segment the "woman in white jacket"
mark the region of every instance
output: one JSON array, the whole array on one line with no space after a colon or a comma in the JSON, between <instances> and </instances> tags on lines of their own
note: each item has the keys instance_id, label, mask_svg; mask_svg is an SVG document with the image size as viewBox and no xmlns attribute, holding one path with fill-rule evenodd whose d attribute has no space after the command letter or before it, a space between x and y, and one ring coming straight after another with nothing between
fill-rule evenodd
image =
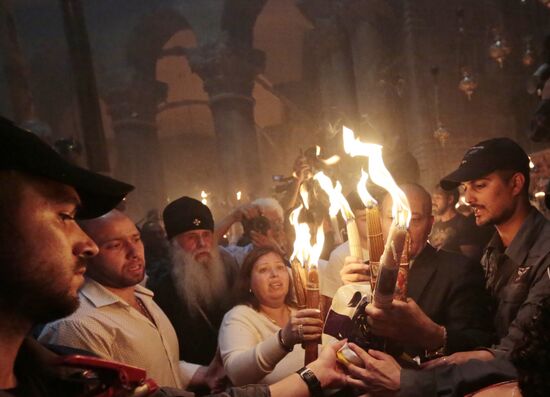
<instances>
[{"instance_id":1,"label":"woman in white jacket","mask_svg":"<svg viewBox=\"0 0 550 397\"><path fill-rule=\"evenodd\" d=\"M253 383L273 384L304 366L304 351L300 344L304 341L320 339L322 331L322 323L319 310L313 309L297 310L291 299L289 270L280 254L275 249L263 247L255 249L248 254L243 263L238 283L238 287L242 302L229 311L224 317L219 334L219 348L226 372L232 383L237 386Z\"/></svg>"}]
</instances>

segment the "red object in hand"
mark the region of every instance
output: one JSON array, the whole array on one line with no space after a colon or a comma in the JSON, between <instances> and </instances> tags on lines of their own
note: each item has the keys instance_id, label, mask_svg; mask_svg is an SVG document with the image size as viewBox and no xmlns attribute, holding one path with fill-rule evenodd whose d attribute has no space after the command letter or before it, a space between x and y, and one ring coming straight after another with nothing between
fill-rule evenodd
<instances>
[{"instance_id":1,"label":"red object in hand","mask_svg":"<svg viewBox=\"0 0 550 397\"><path fill-rule=\"evenodd\" d=\"M146 379L146 372L144 369L117 362L89 356L79 355L70 355L68 356L60 356L56 363L57 365L77 368L82 370L80 374L87 391L84 395L98 397L143 397L148 396L158 390L158 386L153 379Z\"/></svg>"}]
</instances>

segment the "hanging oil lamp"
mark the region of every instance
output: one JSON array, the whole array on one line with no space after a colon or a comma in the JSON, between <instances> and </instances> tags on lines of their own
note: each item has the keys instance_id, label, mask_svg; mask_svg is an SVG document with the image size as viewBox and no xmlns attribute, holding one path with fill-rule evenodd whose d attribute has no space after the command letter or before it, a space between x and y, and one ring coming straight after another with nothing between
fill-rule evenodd
<instances>
[{"instance_id":1,"label":"hanging oil lamp","mask_svg":"<svg viewBox=\"0 0 550 397\"><path fill-rule=\"evenodd\" d=\"M535 54L535 52L532 45L532 39L530 38L526 38L525 41L526 45L525 46L525 50L522 56L522 64L527 67L534 65L536 59ZM548 0L548 1L550 5L550 0Z\"/></svg>"},{"instance_id":2,"label":"hanging oil lamp","mask_svg":"<svg viewBox=\"0 0 550 397\"><path fill-rule=\"evenodd\" d=\"M505 58L511 53L511 49L508 45L506 41L502 36L498 30L499 29L493 29L494 40L493 41L489 48L489 53L490 57L498 63L502 69Z\"/></svg>"},{"instance_id":3,"label":"hanging oil lamp","mask_svg":"<svg viewBox=\"0 0 550 397\"><path fill-rule=\"evenodd\" d=\"M458 88L467 96L468 100L471 100L472 95L477 87L477 83L474 79L471 73L467 67L463 67L461 70L462 74L462 78L458 84Z\"/></svg>"},{"instance_id":4,"label":"hanging oil lamp","mask_svg":"<svg viewBox=\"0 0 550 397\"><path fill-rule=\"evenodd\" d=\"M439 71L439 67L432 67L431 72L433 77L434 85L434 108L436 125L437 127L433 133L433 137L437 140L441 147L445 147L446 144L450 137L450 133L444 126L440 119L440 110L439 87L438 79Z\"/></svg>"}]
</instances>

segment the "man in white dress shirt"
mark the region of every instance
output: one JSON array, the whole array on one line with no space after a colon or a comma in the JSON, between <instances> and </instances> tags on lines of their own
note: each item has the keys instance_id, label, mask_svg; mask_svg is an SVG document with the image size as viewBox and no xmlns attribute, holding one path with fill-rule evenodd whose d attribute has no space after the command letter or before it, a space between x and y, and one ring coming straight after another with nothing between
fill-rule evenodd
<instances>
[{"instance_id":1,"label":"man in white dress shirt","mask_svg":"<svg viewBox=\"0 0 550 397\"><path fill-rule=\"evenodd\" d=\"M194 389L207 387L216 391L223 376L223 367L215 359L208 367L179 361L179 345L174 328L166 316L153 300L153 293L138 284L143 280L145 268L144 249L139 232L133 222L120 211L114 210L102 217L82 222L81 226L99 247L99 254L91 260L86 273L86 282L79 292L80 308L70 316L47 325L39 336L39 341L89 350L106 359L116 360L132 365L145 368L150 376L163 386Z\"/></svg>"}]
</instances>

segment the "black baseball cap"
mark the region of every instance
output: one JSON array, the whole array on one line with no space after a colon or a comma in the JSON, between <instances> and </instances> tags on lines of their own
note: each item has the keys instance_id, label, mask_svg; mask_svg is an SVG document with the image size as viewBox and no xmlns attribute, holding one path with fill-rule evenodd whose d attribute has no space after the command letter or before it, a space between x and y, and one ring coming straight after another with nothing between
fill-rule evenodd
<instances>
[{"instance_id":1,"label":"black baseball cap","mask_svg":"<svg viewBox=\"0 0 550 397\"><path fill-rule=\"evenodd\" d=\"M135 187L131 185L85 169L77 166L67 161L51 147L34 134L18 127L10 120L0 117L0 170L17 170L35 176L43 177L73 187L80 196L81 206L78 210L77 217L83 219L99 217L112 209Z\"/></svg>"},{"instance_id":2,"label":"black baseball cap","mask_svg":"<svg viewBox=\"0 0 550 397\"><path fill-rule=\"evenodd\" d=\"M184 196L171 202L163 211L163 219L168 240L179 234L192 230L214 230L214 222L212 214L209 208L200 201L190 197Z\"/></svg>"},{"instance_id":3,"label":"black baseball cap","mask_svg":"<svg viewBox=\"0 0 550 397\"><path fill-rule=\"evenodd\" d=\"M440 184L443 189L447 190L451 190L457 187L463 182L481 178L497 170L512 170L523 173L527 177L529 177L529 158L523 149L514 141L508 138L503 137L486 140L478 143L470 148L465 154L458 168L447 176L441 179Z\"/></svg>"}]
</instances>

